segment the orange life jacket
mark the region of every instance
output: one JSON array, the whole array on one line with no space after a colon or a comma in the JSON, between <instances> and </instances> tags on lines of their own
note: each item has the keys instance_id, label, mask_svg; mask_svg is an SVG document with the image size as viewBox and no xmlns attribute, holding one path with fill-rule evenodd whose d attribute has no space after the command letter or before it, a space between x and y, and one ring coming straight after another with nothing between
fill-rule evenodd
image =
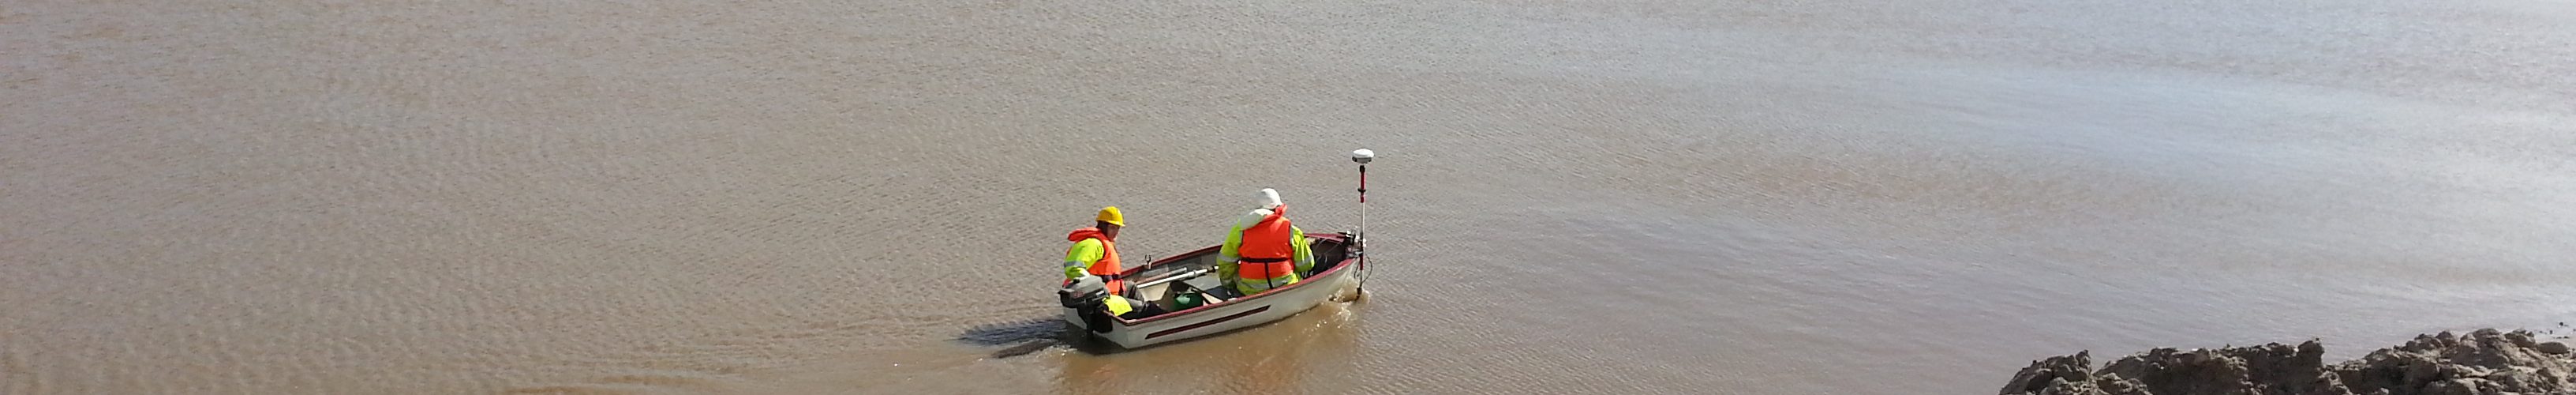
<instances>
[{"instance_id":1,"label":"orange life jacket","mask_svg":"<svg viewBox=\"0 0 2576 395\"><path fill-rule=\"evenodd\" d=\"M1086 269L1086 273L1102 277L1107 291L1114 295L1123 293L1123 279L1117 277L1124 272L1114 242L1096 228L1087 227L1073 231L1068 236L1068 241L1077 242L1087 239L1098 239L1103 246L1103 256L1097 261L1089 265Z\"/></svg>"},{"instance_id":2,"label":"orange life jacket","mask_svg":"<svg viewBox=\"0 0 2576 395\"><path fill-rule=\"evenodd\" d=\"M1284 218L1284 206L1281 206L1255 224L1243 230L1238 253L1242 259L1237 275L1244 281L1260 281L1286 277L1294 274L1294 237L1290 221Z\"/></svg>"}]
</instances>

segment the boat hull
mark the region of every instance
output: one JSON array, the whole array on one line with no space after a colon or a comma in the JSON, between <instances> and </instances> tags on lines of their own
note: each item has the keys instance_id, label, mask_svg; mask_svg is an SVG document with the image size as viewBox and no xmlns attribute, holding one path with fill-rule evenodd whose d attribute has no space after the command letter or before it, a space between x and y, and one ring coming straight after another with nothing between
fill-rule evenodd
<instances>
[{"instance_id":1,"label":"boat hull","mask_svg":"<svg viewBox=\"0 0 2576 395\"><path fill-rule=\"evenodd\" d=\"M1218 303L1137 320L1114 319L1106 321L1110 328L1105 331L1095 330L1080 317L1082 311L1071 308L1062 309L1064 320L1097 337L1126 348L1137 348L1218 334L1281 320L1312 308L1346 293L1355 291L1363 279L1365 267L1358 261L1362 259L1356 248L1351 248L1334 266L1298 283L1270 291ZM1336 246L1343 246L1341 234L1313 234L1309 237L1327 237ZM1207 256L1185 255L1166 261L1213 258ZM1157 267L1166 262L1156 262Z\"/></svg>"}]
</instances>

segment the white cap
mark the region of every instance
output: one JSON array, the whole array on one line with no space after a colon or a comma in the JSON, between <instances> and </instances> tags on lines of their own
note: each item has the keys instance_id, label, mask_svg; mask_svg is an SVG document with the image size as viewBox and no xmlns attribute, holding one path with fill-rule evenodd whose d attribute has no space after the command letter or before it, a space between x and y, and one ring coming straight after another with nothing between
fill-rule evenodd
<instances>
[{"instance_id":1,"label":"white cap","mask_svg":"<svg viewBox=\"0 0 2576 395\"><path fill-rule=\"evenodd\" d=\"M1284 204L1275 189L1265 188L1260 190L1258 195L1259 201L1259 207L1266 209L1280 206Z\"/></svg>"}]
</instances>

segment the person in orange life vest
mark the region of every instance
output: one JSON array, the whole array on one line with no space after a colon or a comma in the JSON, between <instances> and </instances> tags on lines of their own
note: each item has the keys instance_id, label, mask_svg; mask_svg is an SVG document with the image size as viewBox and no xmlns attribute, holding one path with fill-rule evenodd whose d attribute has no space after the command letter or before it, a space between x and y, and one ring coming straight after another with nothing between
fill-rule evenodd
<instances>
[{"instance_id":1,"label":"person in orange life vest","mask_svg":"<svg viewBox=\"0 0 2576 395\"><path fill-rule=\"evenodd\" d=\"M1286 218L1284 204L1275 190L1266 188L1257 193L1259 207L1239 217L1232 226L1219 252L1219 278L1230 284L1245 297L1299 282L1301 273L1309 271L1313 265L1313 257L1304 233Z\"/></svg>"},{"instance_id":2,"label":"person in orange life vest","mask_svg":"<svg viewBox=\"0 0 2576 395\"><path fill-rule=\"evenodd\" d=\"M1068 284L1086 275L1098 276L1105 282L1104 287L1111 296L1120 296L1125 293L1123 280L1119 278L1123 271L1114 241L1123 225L1123 215L1116 206L1102 208L1097 214L1095 227L1073 230L1066 239L1074 243L1068 250L1062 266Z\"/></svg>"}]
</instances>

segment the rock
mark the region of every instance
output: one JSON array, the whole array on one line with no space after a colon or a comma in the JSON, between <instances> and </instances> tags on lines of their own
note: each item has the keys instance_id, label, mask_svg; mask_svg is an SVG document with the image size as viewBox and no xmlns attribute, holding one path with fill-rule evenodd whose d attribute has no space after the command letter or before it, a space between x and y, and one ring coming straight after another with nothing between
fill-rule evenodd
<instances>
[{"instance_id":1,"label":"rock","mask_svg":"<svg viewBox=\"0 0 2576 395\"><path fill-rule=\"evenodd\" d=\"M2569 346L2562 342L2545 342L2539 344L2535 347L2538 351L2549 354L2555 354L2562 355L2571 353Z\"/></svg>"},{"instance_id":2,"label":"rock","mask_svg":"<svg viewBox=\"0 0 2576 395\"><path fill-rule=\"evenodd\" d=\"M2074 355L2054 357L2032 362L2030 366L2023 369L2002 389L2001 394L2045 393L2045 390L2057 386L2056 382L2090 382L2092 378L2089 350Z\"/></svg>"},{"instance_id":3,"label":"rock","mask_svg":"<svg viewBox=\"0 0 2576 395\"><path fill-rule=\"evenodd\" d=\"M2538 386L2536 374L2537 368L2516 366L2477 377L2494 383L2497 388L2530 388Z\"/></svg>"},{"instance_id":4,"label":"rock","mask_svg":"<svg viewBox=\"0 0 2576 395\"><path fill-rule=\"evenodd\" d=\"M2124 378L2115 373L2103 373L2100 377L2096 377L2095 386L2101 393L2111 395L2151 395L2143 384L2138 381Z\"/></svg>"},{"instance_id":5,"label":"rock","mask_svg":"<svg viewBox=\"0 0 2576 395\"><path fill-rule=\"evenodd\" d=\"M2483 382L2483 380L2468 378L2461 378L2434 382L2424 387L2420 394L2425 395L2480 395L2478 390Z\"/></svg>"},{"instance_id":6,"label":"rock","mask_svg":"<svg viewBox=\"0 0 2576 395\"><path fill-rule=\"evenodd\" d=\"M2062 379L2055 379L2037 393L2041 395L2096 395L2105 393L2091 386L2090 382L2079 382Z\"/></svg>"},{"instance_id":7,"label":"rock","mask_svg":"<svg viewBox=\"0 0 2576 395\"><path fill-rule=\"evenodd\" d=\"M2130 395L2492 395L2505 394L2576 395L2576 358L2562 342L2539 342L2531 332L2486 329L2463 334L2445 333L2419 336L2399 346L2374 351L2359 359L2328 366L2322 362L2323 346L2313 340L2293 346L2279 344L2184 351L2162 347L2117 359L2097 370L2091 369L2089 352L2035 361L2006 384L2001 394Z\"/></svg>"}]
</instances>

